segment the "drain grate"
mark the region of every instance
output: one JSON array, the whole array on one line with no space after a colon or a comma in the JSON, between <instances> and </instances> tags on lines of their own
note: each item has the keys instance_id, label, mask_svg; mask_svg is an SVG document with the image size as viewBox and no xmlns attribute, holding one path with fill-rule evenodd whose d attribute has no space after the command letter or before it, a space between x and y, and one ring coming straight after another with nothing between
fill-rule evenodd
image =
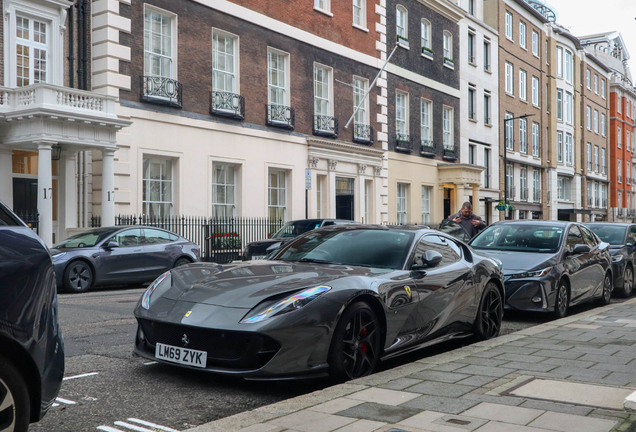
<instances>
[{"instance_id":1,"label":"drain grate","mask_svg":"<svg viewBox=\"0 0 636 432\"><path fill-rule=\"evenodd\" d=\"M452 424L466 426L464 425L469 425L472 423L469 421L458 419L453 418L445 420L448 423Z\"/></svg>"}]
</instances>

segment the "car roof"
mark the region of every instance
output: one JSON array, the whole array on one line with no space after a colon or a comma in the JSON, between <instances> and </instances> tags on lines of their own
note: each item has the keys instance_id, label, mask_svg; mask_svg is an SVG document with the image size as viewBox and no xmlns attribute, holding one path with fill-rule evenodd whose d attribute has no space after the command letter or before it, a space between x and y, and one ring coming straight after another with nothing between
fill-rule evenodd
<instances>
[{"instance_id":1,"label":"car roof","mask_svg":"<svg viewBox=\"0 0 636 432\"><path fill-rule=\"evenodd\" d=\"M534 220L506 220L500 221L494 223L493 225L498 224L496 225L511 224L530 224L537 225L554 226L558 226L565 227L572 224L576 224L579 222L563 221L556 221Z\"/></svg>"},{"instance_id":2,"label":"car roof","mask_svg":"<svg viewBox=\"0 0 636 432\"><path fill-rule=\"evenodd\" d=\"M605 221L607 222L586 222L581 224L586 225L601 225L618 226L627 227L635 224L630 223L616 222L609 222Z\"/></svg>"}]
</instances>

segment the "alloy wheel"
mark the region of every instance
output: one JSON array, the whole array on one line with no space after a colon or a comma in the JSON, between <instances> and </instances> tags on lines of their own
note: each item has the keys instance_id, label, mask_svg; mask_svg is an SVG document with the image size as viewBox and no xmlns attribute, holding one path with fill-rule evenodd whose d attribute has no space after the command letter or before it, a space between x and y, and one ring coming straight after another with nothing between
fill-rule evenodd
<instances>
[{"instance_id":1,"label":"alloy wheel","mask_svg":"<svg viewBox=\"0 0 636 432\"><path fill-rule=\"evenodd\" d=\"M377 322L374 316L366 309L358 309L350 319L345 328L344 336L342 342L342 351L345 357L344 362L344 371L350 379L353 379L368 375L373 371L379 354L378 338L376 334L379 330Z\"/></svg>"},{"instance_id":2,"label":"alloy wheel","mask_svg":"<svg viewBox=\"0 0 636 432\"><path fill-rule=\"evenodd\" d=\"M0 431L5 432L13 432L16 427L16 408L13 396L7 384L0 378Z\"/></svg>"},{"instance_id":3,"label":"alloy wheel","mask_svg":"<svg viewBox=\"0 0 636 432\"><path fill-rule=\"evenodd\" d=\"M69 281L72 288L77 291L83 291L89 288L91 281L92 277L92 273L86 264L82 263L77 263L72 266L69 273Z\"/></svg>"},{"instance_id":4,"label":"alloy wheel","mask_svg":"<svg viewBox=\"0 0 636 432\"><path fill-rule=\"evenodd\" d=\"M611 300L611 293L612 283L611 278L609 274L608 273L605 277L604 281L603 294L603 303L605 304L609 304Z\"/></svg>"},{"instance_id":5,"label":"alloy wheel","mask_svg":"<svg viewBox=\"0 0 636 432\"><path fill-rule=\"evenodd\" d=\"M563 317L566 315L568 307L568 297L567 288L565 284L561 283L557 294L556 303L557 317Z\"/></svg>"},{"instance_id":6,"label":"alloy wheel","mask_svg":"<svg viewBox=\"0 0 636 432\"><path fill-rule=\"evenodd\" d=\"M625 297L630 297L632 293L633 287L633 271L631 267L628 267L625 269L624 276L623 293Z\"/></svg>"},{"instance_id":7,"label":"alloy wheel","mask_svg":"<svg viewBox=\"0 0 636 432\"><path fill-rule=\"evenodd\" d=\"M502 318L501 309L501 295L497 289L489 289L483 301L480 313L481 317L483 336L485 339L489 339L497 335L500 331Z\"/></svg>"}]
</instances>

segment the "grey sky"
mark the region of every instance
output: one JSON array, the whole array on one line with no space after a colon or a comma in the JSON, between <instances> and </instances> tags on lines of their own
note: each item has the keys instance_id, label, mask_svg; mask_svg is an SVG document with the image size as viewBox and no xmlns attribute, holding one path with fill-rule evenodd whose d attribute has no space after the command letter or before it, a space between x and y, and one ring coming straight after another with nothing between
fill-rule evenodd
<instances>
[{"instance_id":1,"label":"grey sky","mask_svg":"<svg viewBox=\"0 0 636 432\"><path fill-rule=\"evenodd\" d=\"M636 78L636 0L548 0L546 3L554 7L558 14L558 23L569 28L571 33L577 36L612 31L620 31L631 58L629 62L632 77Z\"/></svg>"}]
</instances>

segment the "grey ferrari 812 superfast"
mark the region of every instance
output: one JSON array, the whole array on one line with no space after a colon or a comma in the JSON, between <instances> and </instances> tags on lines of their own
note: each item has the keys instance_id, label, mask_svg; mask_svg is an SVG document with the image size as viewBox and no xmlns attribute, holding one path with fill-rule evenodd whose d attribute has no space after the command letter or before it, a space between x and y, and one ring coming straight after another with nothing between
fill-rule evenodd
<instances>
[{"instance_id":1,"label":"grey ferrari 812 superfast","mask_svg":"<svg viewBox=\"0 0 636 432\"><path fill-rule=\"evenodd\" d=\"M341 225L317 229L300 236L264 260L227 264L195 263L170 270L156 279L142 296L135 310L138 323L134 352L144 358L188 368L253 379L285 379L330 374L343 381L371 374L380 361L453 338L471 336L487 340L499 334L503 312L503 278L501 261L481 255L465 244L443 233L428 229L366 225Z\"/></svg>"}]
</instances>

